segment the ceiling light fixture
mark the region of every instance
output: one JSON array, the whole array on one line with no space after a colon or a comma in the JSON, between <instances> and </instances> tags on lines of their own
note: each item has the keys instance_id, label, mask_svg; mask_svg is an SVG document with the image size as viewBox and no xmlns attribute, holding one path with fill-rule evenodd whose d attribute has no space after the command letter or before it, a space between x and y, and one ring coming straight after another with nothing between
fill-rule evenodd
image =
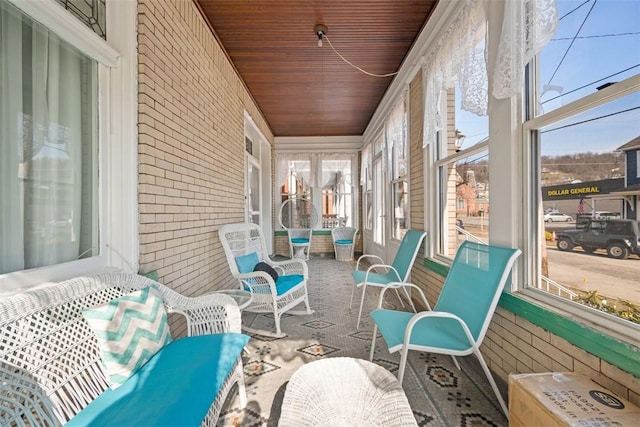
<instances>
[{"instance_id":1,"label":"ceiling light fixture","mask_svg":"<svg viewBox=\"0 0 640 427\"><path fill-rule=\"evenodd\" d=\"M318 47L323 47L323 40L326 39L326 40L333 51L346 63L361 72L367 75L375 77L390 77L399 73L395 72L386 74L376 74L368 72L352 63L341 55L333 46L328 36L327 37L328 29L326 25L320 24L316 24L314 27L314 32L318 38L318 42L317 43Z\"/></svg>"},{"instance_id":2,"label":"ceiling light fixture","mask_svg":"<svg viewBox=\"0 0 640 427\"><path fill-rule=\"evenodd\" d=\"M328 32L328 28L324 25L322 24L318 24L314 26L314 31L318 38L318 42L317 43L318 47L323 47L323 38Z\"/></svg>"}]
</instances>

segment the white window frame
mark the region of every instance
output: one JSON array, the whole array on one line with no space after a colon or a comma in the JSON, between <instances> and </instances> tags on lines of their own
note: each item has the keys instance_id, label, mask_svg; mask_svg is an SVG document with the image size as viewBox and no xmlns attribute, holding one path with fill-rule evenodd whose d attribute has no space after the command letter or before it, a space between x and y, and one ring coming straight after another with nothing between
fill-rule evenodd
<instances>
[{"instance_id":1,"label":"white window frame","mask_svg":"<svg viewBox=\"0 0 640 427\"><path fill-rule=\"evenodd\" d=\"M55 1L30 2L10 0L16 7L85 54L98 62L98 118L99 122L98 149L99 250L97 256L50 266L14 272L0 275L0 294L16 293L32 287L46 285L83 274L88 274L113 267L138 273L139 252L137 188L137 134L137 2L109 0L107 6L107 25L108 41L103 40Z\"/></svg>"},{"instance_id":2,"label":"white window frame","mask_svg":"<svg viewBox=\"0 0 640 427\"><path fill-rule=\"evenodd\" d=\"M640 92L640 73L622 81L544 114L538 116L527 121L523 124L524 166L523 174L530 178L523 183L523 194L527 195L525 200L528 217L528 226L523 236L525 247L537 249L529 251L525 261L527 265L525 270L527 275L525 283L536 283L541 273L541 258L538 247L538 240L541 233L538 217L538 209L537 192L535 187L539 183L532 177L537 176L536 163L537 150L533 143L533 132L564 119L572 117L581 113L636 92ZM564 316L578 318L583 322L594 327L627 339L636 340L640 330L640 326L581 304L572 302L529 286L521 284L518 289L522 294L539 301L559 311Z\"/></svg>"}]
</instances>

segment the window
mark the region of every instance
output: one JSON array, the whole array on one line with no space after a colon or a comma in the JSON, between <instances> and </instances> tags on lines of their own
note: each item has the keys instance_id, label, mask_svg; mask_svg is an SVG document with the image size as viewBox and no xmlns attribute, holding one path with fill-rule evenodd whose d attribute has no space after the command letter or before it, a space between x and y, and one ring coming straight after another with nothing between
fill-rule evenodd
<instances>
[{"instance_id":1,"label":"window","mask_svg":"<svg viewBox=\"0 0 640 427\"><path fill-rule=\"evenodd\" d=\"M98 132L97 63L5 1L0 2L1 30L0 72L2 79L0 159L2 174L0 178L0 197L3 201L0 211L0 274L54 265L98 254L97 141Z\"/></svg>"},{"instance_id":2,"label":"window","mask_svg":"<svg viewBox=\"0 0 640 427\"><path fill-rule=\"evenodd\" d=\"M615 259L626 252L613 249L615 242L605 239L616 227L605 221L596 221L588 225L589 233L579 234L584 226L583 216L595 218L600 211L619 212L626 219L637 220L639 191L633 191L633 182L637 181L637 169L625 169L636 160L638 146L632 142L640 135L640 73L640 51L636 48L640 43L640 3L621 1L597 2L558 1L559 28L556 34L531 68L530 91L533 95L529 106L530 116L524 125L529 135L531 163L535 179L532 185L531 214L539 232L534 234L537 248L535 277L531 288L564 300L577 302L611 315L640 323L637 313L640 299L634 290L638 269L632 259ZM543 222L542 213L547 209L553 209L572 217L571 222ZM567 246L565 238L572 238L571 244ZM638 246L631 238L629 246Z\"/></svg>"},{"instance_id":3,"label":"window","mask_svg":"<svg viewBox=\"0 0 640 427\"><path fill-rule=\"evenodd\" d=\"M0 133L0 195L3 199L0 210L0 294L18 292L30 287L91 273L108 266L138 273L137 170L137 138L136 46L131 42L136 36L135 17L137 13L135 2L109 2L110 15L102 23L118 30L109 32L109 44L95 36L92 31L69 12L61 10L56 2L9 2L0 0Z\"/></svg>"},{"instance_id":4,"label":"window","mask_svg":"<svg viewBox=\"0 0 640 427\"><path fill-rule=\"evenodd\" d=\"M408 159L408 145L406 103L406 99L404 96L391 112L387 120L385 128L386 144L389 150L391 158L391 195L392 207L391 211L392 219L392 238L400 240L403 238L409 226L408 218L409 214Z\"/></svg>"},{"instance_id":5,"label":"window","mask_svg":"<svg viewBox=\"0 0 640 427\"><path fill-rule=\"evenodd\" d=\"M357 165L353 154L325 154L305 153L301 154L287 153L278 153L277 158L278 184L281 204L290 199L297 199L295 205L299 207L304 201L309 219L317 218L305 226L313 228L332 228L340 226L355 226L355 202L353 192L353 168ZM280 226L289 227L286 223Z\"/></svg>"},{"instance_id":6,"label":"window","mask_svg":"<svg viewBox=\"0 0 640 427\"><path fill-rule=\"evenodd\" d=\"M354 218L354 208L352 188L352 164L351 159L322 159L320 188L322 188L322 228L334 228L340 226L352 226Z\"/></svg>"}]
</instances>

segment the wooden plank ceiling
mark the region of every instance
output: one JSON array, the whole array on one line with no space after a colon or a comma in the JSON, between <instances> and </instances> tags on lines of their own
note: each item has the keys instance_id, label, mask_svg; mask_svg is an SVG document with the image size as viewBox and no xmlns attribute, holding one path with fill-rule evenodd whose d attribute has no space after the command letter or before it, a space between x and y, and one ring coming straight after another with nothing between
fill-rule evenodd
<instances>
[{"instance_id":1,"label":"wooden plank ceiling","mask_svg":"<svg viewBox=\"0 0 640 427\"><path fill-rule=\"evenodd\" d=\"M362 135L393 77L373 77L356 70L339 58L327 41L320 48L314 29L315 24L324 24L328 29L327 36L336 50L349 61L370 73L383 74L396 72L435 6L438 0L308 0L196 0L267 120L275 136L331 136Z\"/></svg>"}]
</instances>

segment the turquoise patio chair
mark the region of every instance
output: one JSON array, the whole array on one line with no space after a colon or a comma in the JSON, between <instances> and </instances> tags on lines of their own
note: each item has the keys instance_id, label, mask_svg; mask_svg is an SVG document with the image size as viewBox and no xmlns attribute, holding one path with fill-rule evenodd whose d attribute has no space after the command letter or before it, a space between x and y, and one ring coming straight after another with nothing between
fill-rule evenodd
<instances>
[{"instance_id":1,"label":"turquoise patio chair","mask_svg":"<svg viewBox=\"0 0 640 427\"><path fill-rule=\"evenodd\" d=\"M409 350L414 350L451 355L457 368L461 369L455 356L476 355L504 413L508 418L508 409L487 366L479 350L501 294L516 259L520 254L520 250L465 241L459 247L433 311L424 311L417 314L381 308L385 289L380 296L378 309L371 313L374 324L372 344L369 360L373 359L376 337L379 330L391 354L401 350L401 358L398 377L401 384ZM427 308L428 304L423 292L416 285L408 284L417 290Z\"/></svg>"},{"instance_id":2,"label":"turquoise patio chair","mask_svg":"<svg viewBox=\"0 0 640 427\"><path fill-rule=\"evenodd\" d=\"M385 287L392 283L406 283L418 252L426 235L425 231L408 230L403 238L393 261L391 265L385 263L379 256L366 254L359 257L356 264L356 268L352 273L354 284L351 297L350 306L351 308L356 287L362 287L362 294L357 322L357 329L359 329L360 322L365 296L367 286ZM373 263L365 270L360 270L360 262L370 259L377 260L379 263ZM402 288L409 302L413 308L411 296L405 287ZM397 293L398 287L394 287ZM404 305L398 294L401 303Z\"/></svg>"}]
</instances>

